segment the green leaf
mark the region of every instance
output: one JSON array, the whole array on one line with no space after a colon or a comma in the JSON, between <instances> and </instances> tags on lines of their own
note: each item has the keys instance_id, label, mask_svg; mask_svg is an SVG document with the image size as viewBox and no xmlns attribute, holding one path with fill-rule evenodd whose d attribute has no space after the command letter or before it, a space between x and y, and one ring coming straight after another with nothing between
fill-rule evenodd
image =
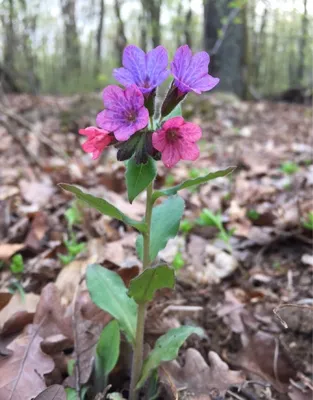
<instances>
[{"instance_id":1,"label":"green leaf","mask_svg":"<svg viewBox=\"0 0 313 400\"><path fill-rule=\"evenodd\" d=\"M174 117L181 116L182 116L182 110L181 103L180 103L170 112L172 113L170 113L162 119L162 122L164 122L169 119Z\"/></svg>"},{"instance_id":2,"label":"green leaf","mask_svg":"<svg viewBox=\"0 0 313 400\"><path fill-rule=\"evenodd\" d=\"M73 185L65 184L62 183L58 185L63 189L72 193L75 194L78 199L83 201L93 208L97 210L101 213L121 221L133 227L141 232L146 232L146 224L143 222L134 220L130 218L124 214L114 206L112 204L101 198L96 197L87 193L85 193L77 187Z\"/></svg>"},{"instance_id":3,"label":"green leaf","mask_svg":"<svg viewBox=\"0 0 313 400\"><path fill-rule=\"evenodd\" d=\"M23 273L24 269L24 265L23 258L21 254L17 254L12 257L12 258L10 266L10 269L13 274L18 274Z\"/></svg>"},{"instance_id":4,"label":"green leaf","mask_svg":"<svg viewBox=\"0 0 313 400\"><path fill-rule=\"evenodd\" d=\"M193 179L190 179L182 183L170 188L157 191L155 191L152 198L153 200L154 201L160 197L163 196L169 196L174 195L180 190L191 187L192 186L202 184L214 179L221 177L223 177L229 174L235 170L235 167L228 167L226 169L207 174L207 175Z\"/></svg>"},{"instance_id":5,"label":"green leaf","mask_svg":"<svg viewBox=\"0 0 313 400\"><path fill-rule=\"evenodd\" d=\"M155 161L149 156L147 164L137 164L133 156L127 163L126 166L126 181L128 193L128 199L131 204L135 198L154 180L157 174L157 170Z\"/></svg>"},{"instance_id":6,"label":"green leaf","mask_svg":"<svg viewBox=\"0 0 313 400\"><path fill-rule=\"evenodd\" d=\"M130 343L134 343L135 338L137 314L137 303L127 295L127 289L121 277L115 272L109 270L99 265L94 264L88 266L86 275L87 285L92 301L100 308L112 315L119 323L121 329L125 334Z\"/></svg>"},{"instance_id":7,"label":"green leaf","mask_svg":"<svg viewBox=\"0 0 313 400\"><path fill-rule=\"evenodd\" d=\"M152 300L156 291L163 288L168 288L173 289L175 285L175 274L173 269L166 265L161 265L149 268L143 271L140 275L135 278L131 280L128 293L137 303L147 302Z\"/></svg>"},{"instance_id":8,"label":"green leaf","mask_svg":"<svg viewBox=\"0 0 313 400\"><path fill-rule=\"evenodd\" d=\"M117 320L113 320L107 325L106 325L101 334L96 348L96 356L99 362L97 364L101 366L101 370L107 375L112 371L116 364L118 360L120 348L120 329Z\"/></svg>"},{"instance_id":9,"label":"green leaf","mask_svg":"<svg viewBox=\"0 0 313 400\"><path fill-rule=\"evenodd\" d=\"M184 200L178 196L171 196L161 204L153 208L151 225L150 244L150 261L153 261L156 257L159 251L165 247L169 239L175 237L179 229L180 221L184 211ZM139 235L136 242L136 247L138 255L142 260L143 254L143 236Z\"/></svg>"},{"instance_id":10,"label":"green leaf","mask_svg":"<svg viewBox=\"0 0 313 400\"><path fill-rule=\"evenodd\" d=\"M147 358L144 362L141 375L136 387L138 389L143 385L152 372L154 370L163 362L170 361L176 358L178 354L179 349L184 342L191 334L195 333L199 335L199 336L203 336L203 331L201 328L189 326L182 326L180 327L169 330L166 334L162 336L156 341L154 349L152 350Z\"/></svg>"}]
</instances>

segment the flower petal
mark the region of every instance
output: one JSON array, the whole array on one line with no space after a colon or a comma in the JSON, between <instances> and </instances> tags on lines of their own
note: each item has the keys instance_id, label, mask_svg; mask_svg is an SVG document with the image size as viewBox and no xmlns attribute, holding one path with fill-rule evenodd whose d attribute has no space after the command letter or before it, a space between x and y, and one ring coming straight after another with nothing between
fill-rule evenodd
<instances>
[{"instance_id":1,"label":"flower petal","mask_svg":"<svg viewBox=\"0 0 313 400\"><path fill-rule=\"evenodd\" d=\"M117 112L106 109L97 114L96 121L97 125L104 129L108 131L113 132L121 126L122 126L124 122L121 118L119 113Z\"/></svg>"},{"instance_id":2,"label":"flower petal","mask_svg":"<svg viewBox=\"0 0 313 400\"><path fill-rule=\"evenodd\" d=\"M162 160L164 164L167 168L170 168L177 164L181 157L179 152L178 147L175 143L175 145L171 144L168 144L162 153Z\"/></svg>"},{"instance_id":3,"label":"flower petal","mask_svg":"<svg viewBox=\"0 0 313 400\"><path fill-rule=\"evenodd\" d=\"M200 155L200 151L197 145L197 144L183 140L181 140L177 142L177 146L180 156L181 159L185 160L189 160L193 161L197 159Z\"/></svg>"},{"instance_id":4,"label":"flower petal","mask_svg":"<svg viewBox=\"0 0 313 400\"><path fill-rule=\"evenodd\" d=\"M144 104L144 97L142 93L136 85L132 85L125 89L124 93L126 102L127 102L128 106L129 109L133 109L137 110L141 108Z\"/></svg>"},{"instance_id":5,"label":"flower petal","mask_svg":"<svg viewBox=\"0 0 313 400\"><path fill-rule=\"evenodd\" d=\"M184 124L184 120L183 117L179 116L168 119L162 126L162 130L163 128L165 130L178 128Z\"/></svg>"},{"instance_id":6,"label":"flower petal","mask_svg":"<svg viewBox=\"0 0 313 400\"><path fill-rule=\"evenodd\" d=\"M184 123L180 128L179 131L182 135L185 141L191 142L195 142L199 140L200 139L202 135L202 132L201 127L194 123L186 122L188 123Z\"/></svg>"},{"instance_id":7,"label":"flower petal","mask_svg":"<svg viewBox=\"0 0 313 400\"><path fill-rule=\"evenodd\" d=\"M147 76L152 87L154 88L162 83L167 77L169 73L166 69L168 65L168 57L167 50L163 46L159 46L154 49L148 52L146 56L146 60Z\"/></svg>"},{"instance_id":8,"label":"flower petal","mask_svg":"<svg viewBox=\"0 0 313 400\"><path fill-rule=\"evenodd\" d=\"M208 73L208 67L210 60L209 54L204 51L197 53L193 56L188 68L184 76L184 81L186 84L190 83L195 82L200 79Z\"/></svg>"},{"instance_id":9,"label":"flower petal","mask_svg":"<svg viewBox=\"0 0 313 400\"><path fill-rule=\"evenodd\" d=\"M134 126L135 130L134 133L144 128L148 125L149 119L149 112L146 107L142 107L138 112L138 113L135 123L134 121Z\"/></svg>"},{"instance_id":10,"label":"flower petal","mask_svg":"<svg viewBox=\"0 0 313 400\"><path fill-rule=\"evenodd\" d=\"M153 147L157 150L161 152L163 152L167 144L166 137L166 131L163 129L159 129L152 134L152 141Z\"/></svg>"},{"instance_id":11,"label":"flower petal","mask_svg":"<svg viewBox=\"0 0 313 400\"><path fill-rule=\"evenodd\" d=\"M124 50L123 55L123 66L130 71L137 86L144 86L144 82L146 74L146 62L145 55L144 51L136 46L132 45L128 45Z\"/></svg>"},{"instance_id":12,"label":"flower petal","mask_svg":"<svg viewBox=\"0 0 313 400\"><path fill-rule=\"evenodd\" d=\"M108 85L103 91L103 101L106 108L108 109L121 111L122 110L127 110L128 108L128 104L125 98L123 89L116 85Z\"/></svg>"},{"instance_id":13,"label":"flower petal","mask_svg":"<svg viewBox=\"0 0 313 400\"><path fill-rule=\"evenodd\" d=\"M200 93L204 91L208 91L212 89L219 83L220 79L218 78L216 78L208 74L207 74L204 76L194 84L192 85L195 92Z\"/></svg>"},{"instance_id":14,"label":"flower petal","mask_svg":"<svg viewBox=\"0 0 313 400\"><path fill-rule=\"evenodd\" d=\"M131 85L134 84L135 84L134 78L132 74L128 69L122 67L113 70L113 75L114 77L118 82L126 87Z\"/></svg>"},{"instance_id":15,"label":"flower petal","mask_svg":"<svg viewBox=\"0 0 313 400\"><path fill-rule=\"evenodd\" d=\"M176 51L173 61L171 64L171 71L175 78L179 80L183 78L187 69L188 69L190 63L192 59L192 52L188 45L186 45L179 47Z\"/></svg>"}]
</instances>

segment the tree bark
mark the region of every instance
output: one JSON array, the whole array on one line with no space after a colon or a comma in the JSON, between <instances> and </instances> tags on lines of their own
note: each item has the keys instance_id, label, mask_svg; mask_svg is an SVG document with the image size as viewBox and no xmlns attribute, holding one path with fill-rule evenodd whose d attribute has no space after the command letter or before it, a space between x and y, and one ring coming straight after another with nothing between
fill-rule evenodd
<instances>
[{"instance_id":1,"label":"tree bark","mask_svg":"<svg viewBox=\"0 0 313 400\"><path fill-rule=\"evenodd\" d=\"M302 81L304 76L304 69L305 49L307 40L308 32L308 21L307 0L304 0L303 7L304 5L304 11L302 17L302 22L301 35L299 47L299 62L297 74L298 83L301 84Z\"/></svg>"},{"instance_id":2,"label":"tree bark","mask_svg":"<svg viewBox=\"0 0 313 400\"><path fill-rule=\"evenodd\" d=\"M162 0L142 0L142 4L143 8L147 12L149 26L151 27L151 37L152 45L153 47L157 47L161 42L161 33L160 18L161 12Z\"/></svg>"},{"instance_id":3,"label":"tree bark","mask_svg":"<svg viewBox=\"0 0 313 400\"><path fill-rule=\"evenodd\" d=\"M14 22L14 4L13 0L8 0L9 12L8 18L9 17L8 21L5 26L5 37L4 56L4 60L5 68L9 70L10 71L14 70L15 65L15 50L16 46L15 45Z\"/></svg>"},{"instance_id":4,"label":"tree bark","mask_svg":"<svg viewBox=\"0 0 313 400\"><path fill-rule=\"evenodd\" d=\"M75 11L76 7L76 0L61 0L61 9L63 18L64 28L65 50L66 69L70 71L77 70L79 71L81 67L80 52L80 46L76 22L76 15Z\"/></svg>"},{"instance_id":5,"label":"tree bark","mask_svg":"<svg viewBox=\"0 0 313 400\"><path fill-rule=\"evenodd\" d=\"M103 25L105 8L104 4L104 0L100 0L100 9L99 16L98 25L96 33L96 53L95 58L96 62L95 67L95 74L97 75L99 72L102 53L102 45Z\"/></svg>"},{"instance_id":6,"label":"tree bark","mask_svg":"<svg viewBox=\"0 0 313 400\"><path fill-rule=\"evenodd\" d=\"M115 40L115 42L117 53L119 63L122 64L122 61L123 51L127 43L127 39L125 33L125 29L124 22L121 17L121 14L120 10L121 6L120 0L115 0L115 12L117 19L118 23L117 32Z\"/></svg>"},{"instance_id":7,"label":"tree bark","mask_svg":"<svg viewBox=\"0 0 313 400\"><path fill-rule=\"evenodd\" d=\"M219 90L232 92L243 98L246 91L245 88L244 65L245 59L245 31L244 20L240 23L234 23L234 19L240 17L244 19L244 15L243 10L228 7L232 0L205 0L204 5L204 46L209 54L214 50L211 55L210 72L212 75L220 78L220 82L218 86ZM222 25L222 21L226 18L226 23Z\"/></svg>"},{"instance_id":8,"label":"tree bark","mask_svg":"<svg viewBox=\"0 0 313 400\"><path fill-rule=\"evenodd\" d=\"M191 0L189 0L189 7L186 13L185 17L184 36L184 40L187 45L191 48L192 46L191 31L192 19L193 13L192 15Z\"/></svg>"}]
</instances>

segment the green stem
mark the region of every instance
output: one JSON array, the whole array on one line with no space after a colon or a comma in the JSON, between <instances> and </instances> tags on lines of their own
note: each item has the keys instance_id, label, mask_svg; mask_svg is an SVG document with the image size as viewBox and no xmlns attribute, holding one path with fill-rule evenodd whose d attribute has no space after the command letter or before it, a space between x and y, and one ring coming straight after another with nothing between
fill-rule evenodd
<instances>
[{"instance_id":1,"label":"green stem","mask_svg":"<svg viewBox=\"0 0 313 400\"><path fill-rule=\"evenodd\" d=\"M139 380L143 362L144 329L146 308L146 303L142 303L138 305L138 309L137 324L135 343L133 355L132 368L129 400L137 400L138 394L135 388L138 381ZM149 267L150 261L150 240L151 222L153 203L152 199L153 189L153 181L147 188L146 210L145 215L145 221L147 225L147 230L143 237L143 270Z\"/></svg>"}]
</instances>

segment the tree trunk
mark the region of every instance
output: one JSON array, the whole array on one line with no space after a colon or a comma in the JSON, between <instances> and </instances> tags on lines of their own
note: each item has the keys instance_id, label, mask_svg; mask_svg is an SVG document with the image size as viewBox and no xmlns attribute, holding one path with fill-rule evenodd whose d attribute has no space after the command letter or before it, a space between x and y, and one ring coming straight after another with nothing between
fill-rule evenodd
<instances>
[{"instance_id":1,"label":"tree trunk","mask_svg":"<svg viewBox=\"0 0 313 400\"><path fill-rule=\"evenodd\" d=\"M80 54L80 48L79 39L77 31L75 10L76 6L76 0L60 0L64 26L65 46L65 50L66 70L71 72L74 70L79 71L81 67Z\"/></svg>"},{"instance_id":2,"label":"tree trunk","mask_svg":"<svg viewBox=\"0 0 313 400\"><path fill-rule=\"evenodd\" d=\"M160 20L161 10L162 0L142 0L142 5L146 12L147 13L149 26L151 27L151 35L152 47L156 47L161 44L161 33Z\"/></svg>"},{"instance_id":3,"label":"tree trunk","mask_svg":"<svg viewBox=\"0 0 313 400\"><path fill-rule=\"evenodd\" d=\"M308 19L307 4L307 0L304 0L304 12L302 16L302 22L301 35L299 47L299 62L297 74L297 77L299 85L301 84L304 76L304 70L305 50L308 33Z\"/></svg>"},{"instance_id":4,"label":"tree trunk","mask_svg":"<svg viewBox=\"0 0 313 400\"><path fill-rule=\"evenodd\" d=\"M14 5L13 0L9 0L8 2L9 8L8 22L6 23L5 30L5 35L4 58L4 64L6 69L10 71L13 71L15 66L15 51L16 47L15 45L14 22Z\"/></svg>"},{"instance_id":5,"label":"tree trunk","mask_svg":"<svg viewBox=\"0 0 313 400\"><path fill-rule=\"evenodd\" d=\"M121 17L121 13L120 11L121 5L120 0L115 0L115 12L118 22L117 32L115 40L115 42L117 53L119 63L122 64L122 59L123 51L127 43L127 39L125 33L125 28L124 23Z\"/></svg>"},{"instance_id":6,"label":"tree trunk","mask_svg":"<svg viewBox=\"0 0 313 400\"><path fill-rule=\"evenodd\" d=\"M232 92L242 97L245 92L244 66L245 46L245 27L243 21L240 23L234 23L234 19L239 17L244 18L243 10L228 7L232 0L205 0L204 5L204 45L209 54L214 50L211 57L210 70L211 74L220 78L220 82L218 86L219 90ZM227 21L223 26L222 21L226 18Z\"/></svg>"},{"instance_id":7,"label":"tree trunk","mask_svg":"<svg viewBox=\"0 0 313 400\"><path fill-rule=\"evenodd\" d=\"M104 5L104 0L100 0L100 9L99 16L98 25L96 33L96 54L95 61L96 59L95 68L95 74L98 75L100 68L101 57L102 47L102 43L103 25L105 8Z\"/></svg>"},{"instance_id":8,"label":"tree trunk","mask_svg":"<svg viewBox=\"0 0 313 400\"><path fill-rule=\"evenodd\" d=\"M192 15L191 0L189 0L189 7L185 17L184 35L185 43L191 48L192 46L191 31L192 19Z\"/></svg>"}]
</instances>

